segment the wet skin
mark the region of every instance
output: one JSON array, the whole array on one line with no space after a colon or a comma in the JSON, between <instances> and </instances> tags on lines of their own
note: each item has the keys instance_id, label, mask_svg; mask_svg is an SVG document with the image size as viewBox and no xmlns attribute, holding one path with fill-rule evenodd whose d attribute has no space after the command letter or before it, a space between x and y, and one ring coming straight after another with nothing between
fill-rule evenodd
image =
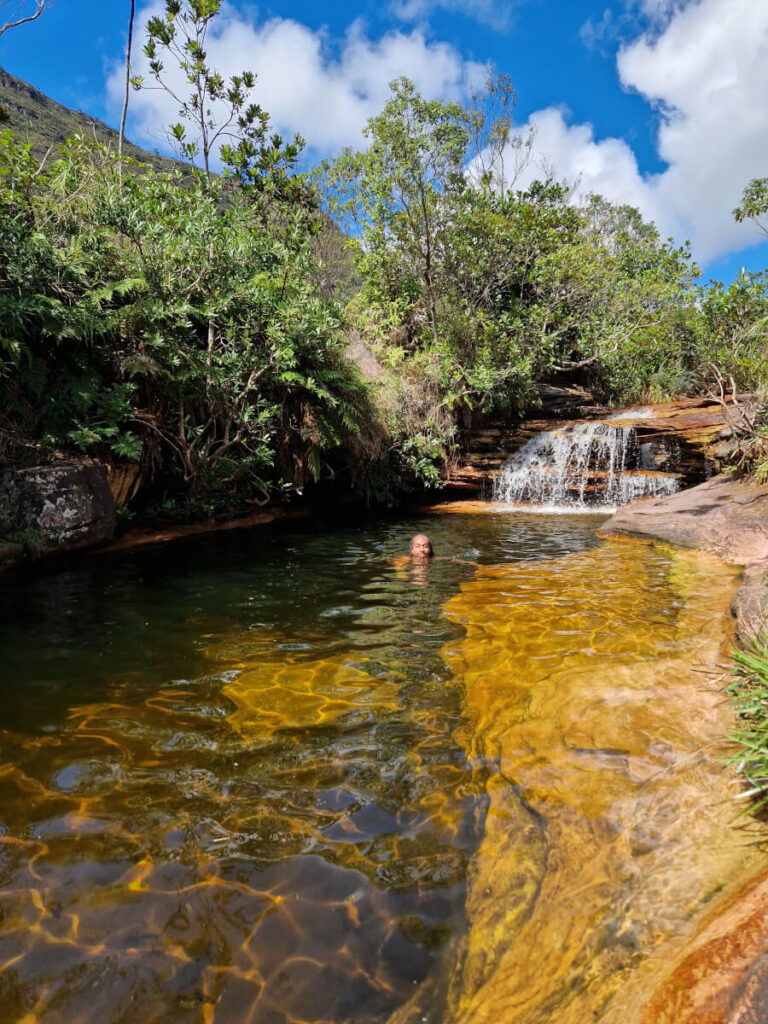
<instances>
[{"instance_id":1,"label":"wet skin","mask_svg":"<svg viewBox=\"0 0 768 1024\"><path fill-rule=\"evenodd\" d=\"M414 536L410 543L410 548L411 556L414 560L421 561L426 561L433 556L432 544L428 536L419 534Z\"/></svg>"}]
</instances>

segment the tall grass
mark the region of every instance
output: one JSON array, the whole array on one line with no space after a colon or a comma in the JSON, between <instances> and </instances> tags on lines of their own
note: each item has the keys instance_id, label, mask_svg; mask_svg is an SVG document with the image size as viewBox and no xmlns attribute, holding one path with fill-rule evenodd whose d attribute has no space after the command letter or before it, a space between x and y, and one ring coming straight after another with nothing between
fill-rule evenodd
<instances>
[{"instance_id":1,"label":"tall grass","mask_svg":"<svg viewBox=\"0 0 768 1024\"><path fill-rule=\"evenodd\" d=\"M738 749L730 761L747 780L748 788L739 794L739 798L753 801L751 808L754 812L768 805L768 633L762 631L752 642L746 650L733 650L733 680L727 691L733 699L738 716L738 727L733 737Z\"/></svg>"}]
</instances>

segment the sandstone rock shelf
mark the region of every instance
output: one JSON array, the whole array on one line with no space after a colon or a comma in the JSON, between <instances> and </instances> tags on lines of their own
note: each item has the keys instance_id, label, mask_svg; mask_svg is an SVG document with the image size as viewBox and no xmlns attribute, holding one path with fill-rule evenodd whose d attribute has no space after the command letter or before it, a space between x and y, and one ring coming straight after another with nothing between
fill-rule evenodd
<instances>
[{"instance_id":1,"label":"sandstone rock shelf","mask_svg":"<svg viewBox=\"0 0 768 1024\"><path fill-rule=\"evenodd\" d=\"M721 405L708 399L694 398L652 406L621 411L602 408L590 409L589 420L609 420L614 427L630 427L635 429L639 444L675 441L680 449L676 454L680 471L692 481L703 476L705 463L721 433L729 429ZM489 493L502 465L533 437L545 431L565 430L581 421L557 419L533 419L518 424L497 420L476 427L469 432L459 458L445 468L444 481L449 490L480 495Z\"/></svg>"}]
</instances>

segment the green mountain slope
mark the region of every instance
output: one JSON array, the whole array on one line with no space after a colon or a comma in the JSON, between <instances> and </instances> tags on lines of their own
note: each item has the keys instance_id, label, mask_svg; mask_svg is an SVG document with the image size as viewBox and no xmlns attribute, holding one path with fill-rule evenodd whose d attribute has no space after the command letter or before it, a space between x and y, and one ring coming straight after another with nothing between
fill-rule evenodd
<instances>
[{"instance_id":1,"label":"green mountain slope","mask_svg":"<svg viewBox=\"0 0 768 1024\"><path fill-rule=\"evenodd\" d=\"M37 89L0 68L0 104L9 114L6 124L23 135L27 135L32 144L35 155L42 159L48 150L76 134L95 136L102 142L117 148L118 132L97 119L81 111L75 111L49 98ZM126 155L152 165L157 171L169 171L182 165L171 159L147 152L126 141L123 151Z\"/></svg>"},{"instance_id":2,"label":"green mountain slope","mask_svg":"<svg viewBox=\"0 0 768 1024\"><path fill-rule=\"evenodd\" d=\"M8 113L8 119L0 127L9 126L22 138L30 138L35 156L42 161L46 153L76 134L91 136L95 134L99 140L117 150L118 132L101 121L81 111L75 111L46 96L38 89L0 68L0 106ZM327 218L324 230L314 239L314 246L324 268L318 283L325 294L345 302L358 290L360 283L342 233L331 220ZM188 170L188 164L148 152L126 141L123 150L125 155L150 165L161 173L179 169L183 171Z\"/></svg>"}]
</instances>

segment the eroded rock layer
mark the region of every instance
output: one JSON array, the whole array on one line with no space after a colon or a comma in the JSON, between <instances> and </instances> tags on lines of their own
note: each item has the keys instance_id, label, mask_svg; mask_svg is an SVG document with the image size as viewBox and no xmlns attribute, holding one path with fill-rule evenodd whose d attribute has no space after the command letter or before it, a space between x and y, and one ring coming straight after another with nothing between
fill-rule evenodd
<instances>
[{"instance_id":1,"label":"eroded rock layer","mask_svg":"<svg viewBox=\"0 0 768 1024\"><path fill-rule=\"evenodd\" d=\"M531 440L548 432L571 431L574 426L609 422L613 428L622 428L635 432L637 444L656 446L656 469L677 474L685 485L696 483L703 478L706 459L715 453L715 446L721 434L730 430L721 404L704 398L696 398L620 411L597 407L581 409L582 420L540 419L516 423L494 421L475 428L468 433L461 454L455 462L446 466L443 476L449 490L473 494L490 493L504 463L515 455ZM584 483L588 490L599 489L600 481L592 478Z\"/></svg>"}]
</instances>

